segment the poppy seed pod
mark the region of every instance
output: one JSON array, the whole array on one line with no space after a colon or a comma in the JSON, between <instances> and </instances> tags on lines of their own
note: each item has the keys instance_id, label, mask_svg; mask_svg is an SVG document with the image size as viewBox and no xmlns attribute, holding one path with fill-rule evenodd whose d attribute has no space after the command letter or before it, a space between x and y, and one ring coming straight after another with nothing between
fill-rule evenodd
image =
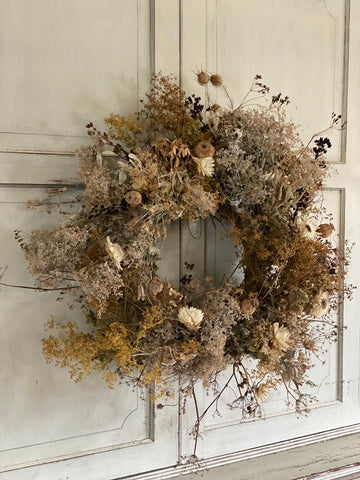
<instances>
[{"instance_id":1,"label":"poppy seed pod","mask_svg":"<svg viewBox=\"0 0 360 480\"><path fill-rule=\"evenodd\" d=\"M205 142L203 142L198 143L195 147L194 152L196 157L200 158L213 157L215 153L215 149L211 143L203 141Z\"/></svg>"},{"instance_id":2,"label":"poppy seed pod","mask_svg":"<svg viewBox=\"0 0 360 480\"><path fill-rule=\"evenodd\" d=\"M125 197L124 197L126 202L131 206L137 206L141 204L142 200L142 196L140 192L136 191L133 190L126 193Z\"/></svg>"}]
</instances>

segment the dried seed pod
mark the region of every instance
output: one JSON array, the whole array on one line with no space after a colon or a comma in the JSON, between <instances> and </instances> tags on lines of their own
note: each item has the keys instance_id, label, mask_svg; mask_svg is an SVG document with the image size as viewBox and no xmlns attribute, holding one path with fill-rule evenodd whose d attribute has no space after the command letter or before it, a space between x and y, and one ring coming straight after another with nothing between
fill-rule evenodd
<instances>
[{"instance_id":1,"label":"dried seed pod","mask_svg":"<svg viewBox=\"0 0 360 480\"><path fill-rule=\"evenodd\" d=\"M150 281L148 285L148 289L149 293L153 296L155 296L162 291L164 287L163 283L159 277L158 276L154 276L152 280Z\"/></svg>"},{"instance_id":2,"label":"dried seed pod","mask_svg":"<svg viewBox=\"0 0 360 480\"><path fill-rule=\"evenodd\" d=\"M200 158L213 157L215 153L215 149L211 143L204 141L199 143L195 146L194 152L196 157Z\"/></svg>"},{"instance_id":3,"label":"dried seed pod","mask_svg":"<svg viewBox=\"0 0 360 480\"><path fill-rule=\"evenodd\" d=\"M331 236L335 229L333 224L329 223L331 224L322 224L317 227L316 232L319 236L323 238L327 238Z\"/></svg>"},{"instance_id":4,"label":"dried seed pod","mask_svg":"<svg viewBox=\"0 0 360 480\"><path fill-rule=\"evenodd\" d=\"M218 104L213 104L210 108L211 111L214 112L218 112L221 108L222 107Z\"/></svg>"},{"instance_id":5,"label":"dried seed pod","mask_svg":"<svg viewBox=\"0 0 360 480\"><path fill-rule=\"evenodd\" d=\"M199 84L203 86L207 84L209 82L210 78L210 77L206 72L202 71L197 74L197 80Z\"/></svg>"},{"instance_id":6,"label":"dried seed pod","mask_svg":"<svg viewBox=\"0 0 360 480\"><path fill-rule=\"evenodd\" d=\"M217 74L212 74L210 78L210 82L211 82L213 86L218 87L222 85L223 83L222 77L221 76Z\"/></svg>"},{"instance_id":7,"label":"dried seed pod","mask_svg":"<svg viewBox=\"0 0 360 480\"><path fill-rule=\"evenodd\" d=\"M140 192L133 190L128 192L127 192L124 198L125 198L125 201L131 206L137 206L141 204L142 200L142 196Z\"/></svg>"},{"instance_id":8,"label":"dried seed pod","mask_svg":"<svg viewBox=\"0 0 360 480\"><path fill-rule=\"evenodd\" d=\"M251 315L255 312L256 308L253 301L249 298L245 298L242 302L241 305L241 309L244 314Z\"/></svg>"}]
</instances>

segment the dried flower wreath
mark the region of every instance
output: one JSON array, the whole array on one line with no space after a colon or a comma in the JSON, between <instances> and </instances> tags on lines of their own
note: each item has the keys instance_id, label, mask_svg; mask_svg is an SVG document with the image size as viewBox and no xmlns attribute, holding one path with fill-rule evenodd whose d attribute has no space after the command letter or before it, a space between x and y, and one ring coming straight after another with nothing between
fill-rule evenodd
<instances>
[{"instance_id":1,"label":"dried flower wreath","mask_svg":"<svg viewBox=\"0 0 360 480\"><path fill-rule=\"evenodd\" d=\"M90 123L86 126L94 144L77 151L80 175L86 184L81 211L49 233L34 230L26 243L18 234L31 273L37 276L39 289L73 290L93 328L85 333L72 323L62 323L51 319L48 326L58 331L42 341L45 360L69 369L71 377L78 381L93 370L101 371L110 388L119 379L145 385L155 381L168 388L166 379L181 374L181 391L195 399L197 416L194 432L197 441L200 421L213 403L200 415L193 385L200 380L219 397L231 381L235 381L236 398L232 405L240 406L245 415L259 414L261 402L280 384L284 384L298 411L306 409L308 374L321 343L333 338L336 328L330 316L345 296L350 297L352 288L343 283L350 250L346 245L334 248L334 228L330 217L316 202L328 170L324 155L332 143L324 136L333 128L343 128L340 115L333 114L330 128L314 136L307 145L301 144L295 124L287 121L284 112L289 100L281 95L270 97L268 88L258 74L240 106L234 108L219 74L197 73L197 82L205 88L206 109L198 96L187 96L172 76L156 75L139 112L126 116L112 114L105 120L110 130L103 134ZM222 224L239 255L238 267L244 274L240 286L232 283L231 275L218 286L209 278L193 278L191 264L177 287L157 275L158 245L172 222L205 219L210 217ZM221 88L231 104L225 109L211 102L210 88ZM217 379L219 372L232 364L232 371L227 383L220 389ZM262 107L252 101L259 96L269 100ZM254 359L255 368L250 369L245 365L248 358Z\"/></svg>"}]
</instances>

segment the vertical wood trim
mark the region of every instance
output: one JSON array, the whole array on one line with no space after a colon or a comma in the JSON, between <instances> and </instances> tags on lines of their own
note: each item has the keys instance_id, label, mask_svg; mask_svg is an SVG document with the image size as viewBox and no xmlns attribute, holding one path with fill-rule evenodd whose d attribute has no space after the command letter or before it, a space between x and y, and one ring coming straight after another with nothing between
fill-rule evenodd
<instances>
[{"instance_id":1,"label":"vertical wood trim","mask_svg":"<svg viewBox=\"0 0 360 480\"><path fill-rule=\"evenodd\" d=\"M345 0L344 29L344 39L343 62L343 74L342 97L342 120L347 122L348 112L348 95L349 73L349 54L350 32L350 4L351 0ZM345 164L347 159L346 160L347 146L347 131L346 129L342 131L341 138L341 152L340 163Z\"/></svg>"}]
</instances>

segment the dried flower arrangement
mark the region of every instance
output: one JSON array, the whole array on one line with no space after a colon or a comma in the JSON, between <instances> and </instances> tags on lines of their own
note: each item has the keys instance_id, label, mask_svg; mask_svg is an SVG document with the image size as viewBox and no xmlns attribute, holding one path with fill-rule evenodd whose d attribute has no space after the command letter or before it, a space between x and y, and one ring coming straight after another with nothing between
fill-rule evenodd
<instances>
[{"instance_id":1,"label":"dried flower arrangement","mask_svg":"<svg viewBox=\"0 0 360 480\"><path fill-rule=\"evenodd\" d=\"M314 136L307 145L301 143L296 126L284 117L288 98L280 95L269 97L269 90L257 74L249 92L238 107L233 107L220 75L198 72L197 81L205 88L206 108L196 95L187 96L172 76L156 75L140 111L128 116L112 114L107 118L108 132L102 133L91 122L86 126L94 144L78 150L79 172L86 185L81 211L51 232L33 231L28 241L19 238L31 273L37 276L39 289L55 289L75 292L93 329L85 334L73 324L50 320L48 327L57 331L42 341L45 360L69 369L71 377L78 381L93 370L101 371L110 388L120 379L148 386L153 380L167 388L167 381L180 373L182 393L196 399L194 385L200 380L219 397L234 379L237 398L233 404L241 407L244 415L256 415L270 391L284 384L298 411L306 409L308 373L321 342L333 338L336 327L329 316L350 293L353 287L343 284L350 250L333 246L334 229L330 218L316 202L328 173L324 155L331 144L324 135L333 128L342 128L340 116L333 115L330 128ZM240 285L233 284L231 276L216 286L210 278L194 278L190 264L178 287L157 275L158 245L171 223L179 220L192 221L209 217L223 224L239 255L238 269L242 269L245 277ZM223 108L211 102L209 88L221 88L231 103ZM232 372L226 385L220 389L217 382L218 373L232 364ZM198 409L194 433L197 441L200 422L212 404L201 415ZM270 98L268 104L254 105L254 97ZM252 358L257 366L250 370L246 367L246 358Z\"/></svg>"}]
</instances>

